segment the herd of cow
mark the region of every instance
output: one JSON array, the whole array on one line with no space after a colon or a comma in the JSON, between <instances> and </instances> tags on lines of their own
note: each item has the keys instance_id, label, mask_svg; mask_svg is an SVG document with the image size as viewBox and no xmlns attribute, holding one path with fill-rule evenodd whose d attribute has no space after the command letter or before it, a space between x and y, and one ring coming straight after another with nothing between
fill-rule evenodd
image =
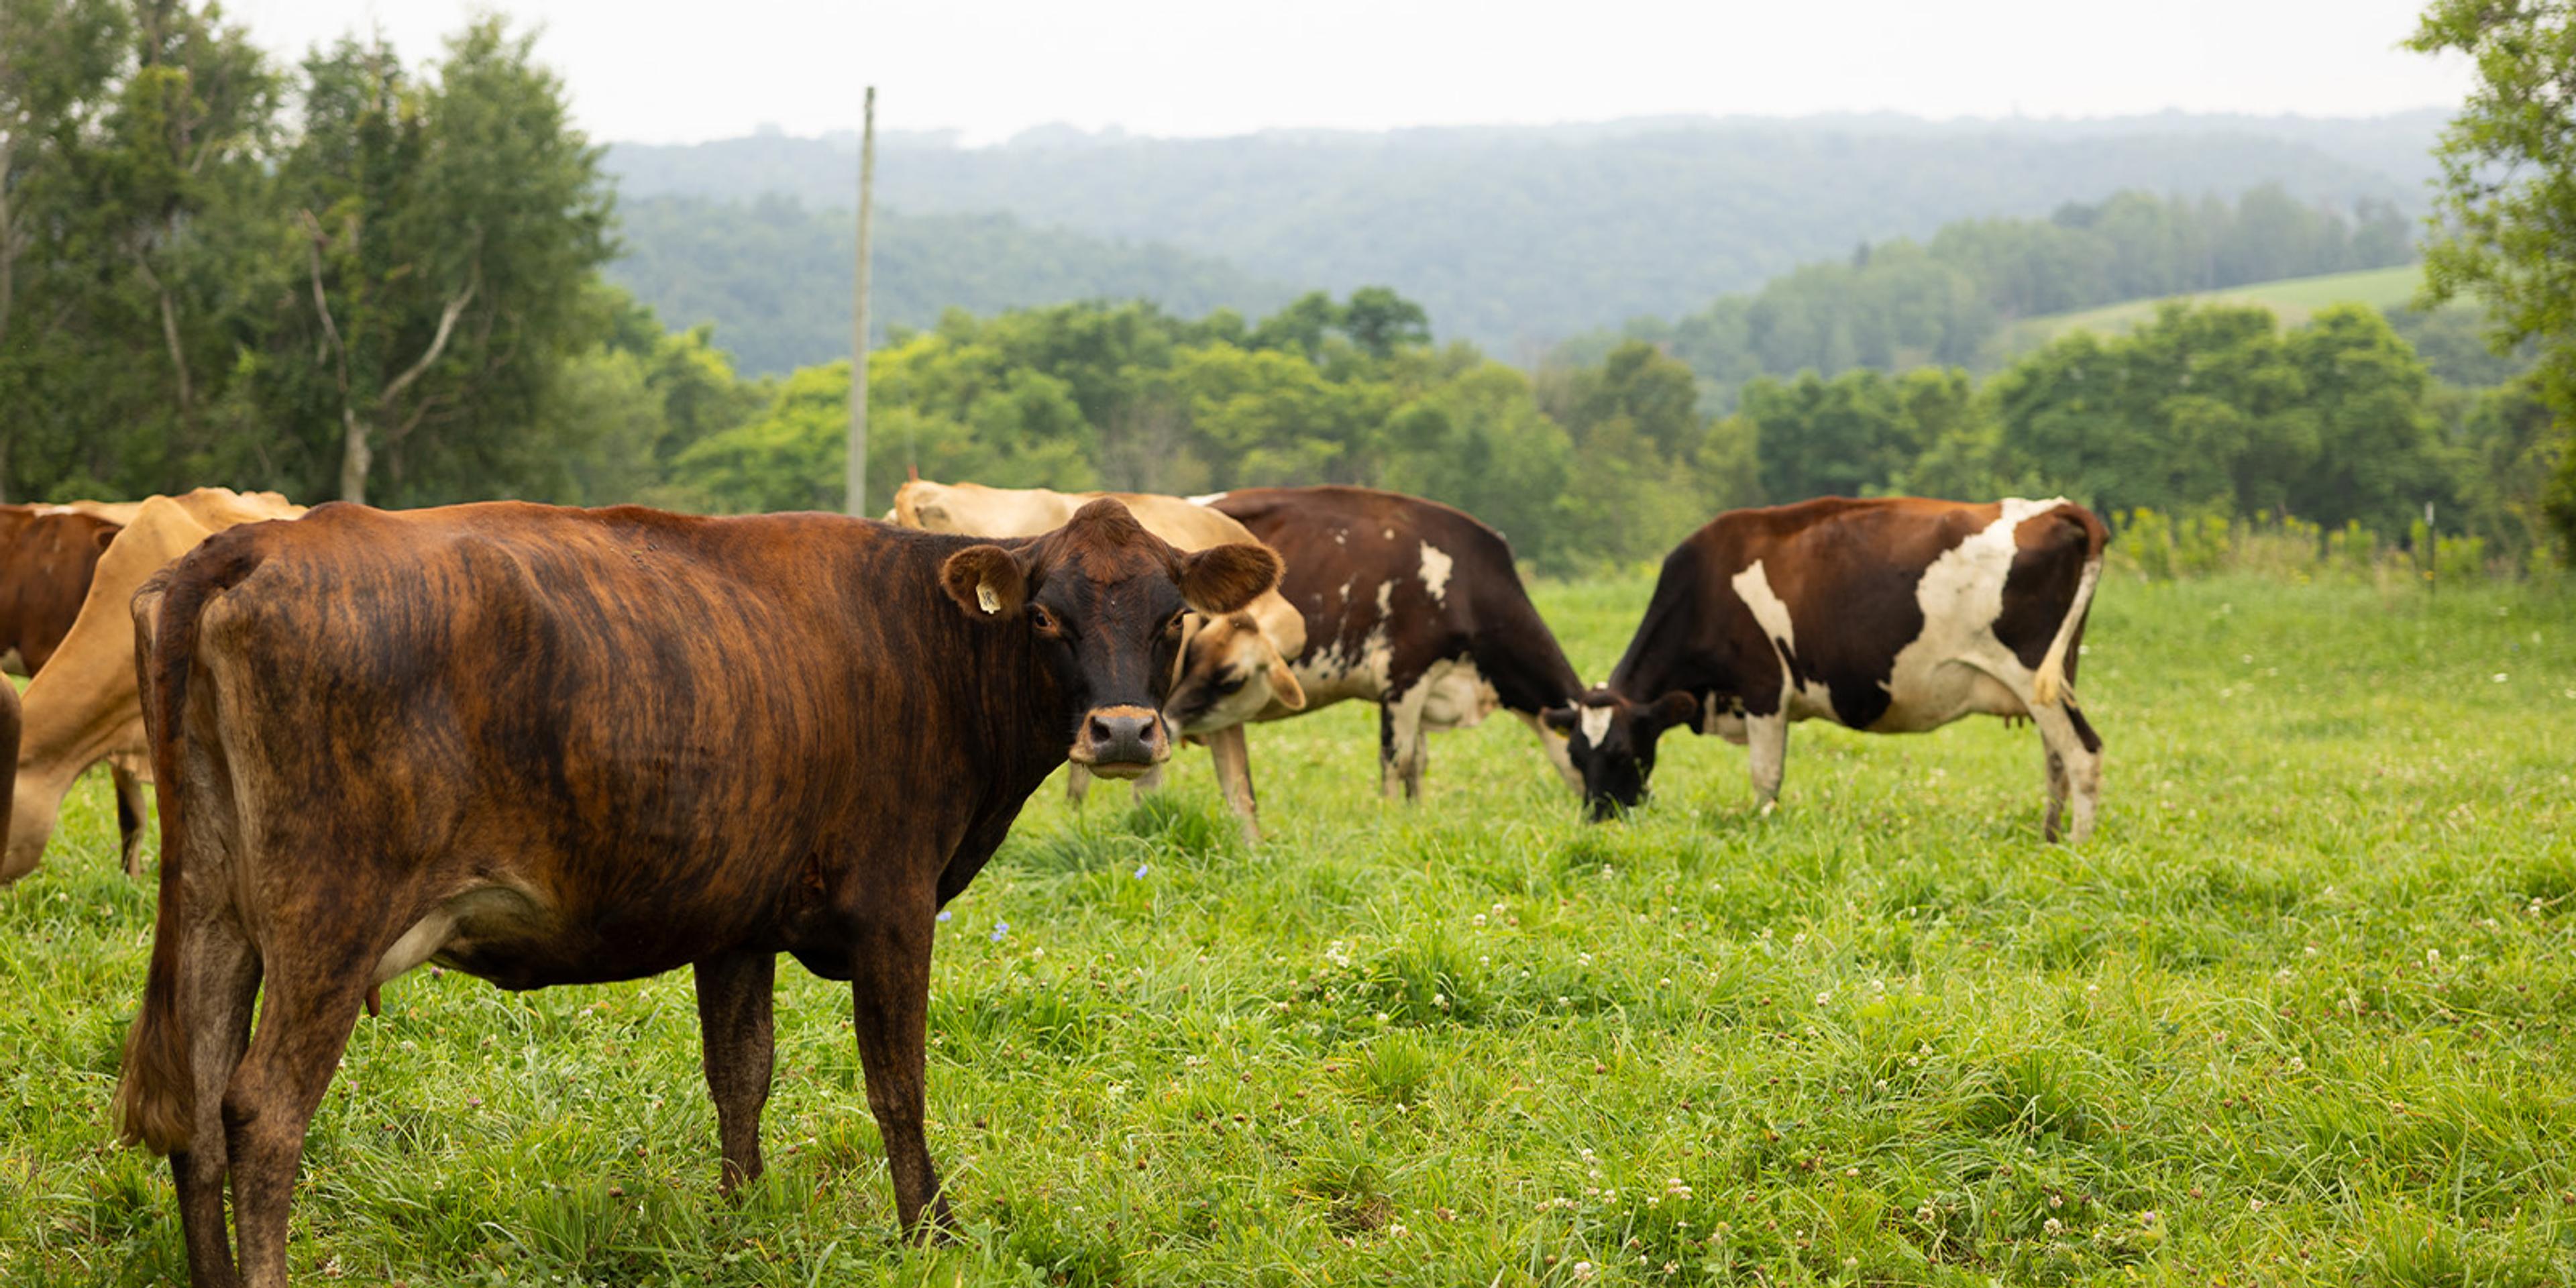
<instances>
[{"instance_id":1,"label":"herd of cow","mask_svg":"<svg viewBox=\"0 0 2576 1288\"><path fill-rule=\"evenodd\" d=\"M194 1282L283 1284L291 1196L306 1130L356 1023L384 983L430 960L518 989L693 970L727 1190L761 1173L758 1121L771 1081L773 963L785 951L821 977L852 982L854 1029L904 1228L925 1233L948 1220L923 1132L926 1019L935 917L993 855L1030 793L1068 760L1076 796L1092 776L1151 782L1180 740L1204 741L1248 837L1259 837L1244 727L1357 697L1379 705L1381 788L1419 794L1429 733L1512 710L1597 818L1642 803L1660 735L1680 725L1745 744L1762 805L1779 792L1789 723L1814 717L1869 731L1924 731L1974 713L2033 721L2045 748L2048 835L2086 836L2097 814L2100 745L2071 688L2106 534L2094 515L2066 501L1823 500L1719 516L1668 556L1634 640L1604 685L1587 689L1525 594L1503 537L1459 511L1420 499L1349 487L1258 489L1193 498L1007 490L914 481L884 523L808 513L716 518L498 503L396 513L211 489L129 505L0 507L0 642L34 678L0 730L18 744L1 886L36 866L73 779L103 760L114 770L126 869L139 873L140 780L155 784L162 835L157 922L142 1008L128 1038L117 1108L126 1136L170 1157Z\"/></svg>"}]
</instances>

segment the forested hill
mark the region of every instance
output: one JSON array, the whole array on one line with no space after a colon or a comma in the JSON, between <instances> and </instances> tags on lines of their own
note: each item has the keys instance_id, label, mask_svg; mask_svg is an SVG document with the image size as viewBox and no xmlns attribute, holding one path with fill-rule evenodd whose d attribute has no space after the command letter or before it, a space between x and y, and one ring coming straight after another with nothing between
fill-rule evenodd
<instances>
[{"instance_id":1,"label":"forested hill","mask_svg":"<svg viewBox=\"0 0 2576 1288\"><path fill-rule=\"evenodd\" d=\"M715 340L747 375L779 374L848 355L855 232L848 209L813 210L793 198L774 195L739 201L680 196L629 197L619 203L623 254L604 271L674 326L715 323ZM1010 214L914 213L881 209L876 220L871 321L880 343L899 328L925 329L950 307L985 315L1028 306L1091 299L1148 298L1185 317L1229 307L1253 316L1274 311L1294 293L1219 261L1155 244L1137 244L1027 224Z\"/></svg>"},{"instance_id":2,"label":"forested hill","mask_svg":"<svg viewBox=\"0 0 2576 1288\"><path fill-rule=\"evenodd\" d=\"M1532 357L1540 344L1645 315L1679 316L1807 262L1848 254L1855 243L1926 234L1956 218L2043 214L2067 200L2096 201L2117 190L2232 195L2274 181L2299 200L2348 207L2363 199L2409 203L2419 188L2374 164L2407 151L2387 140L2417 128L2429 146L2436 120L2341 123L2153 117L2124 122L1939 124L1885 116L1810 120L1632 121L1597 126L1427 129L1375 134L1284 132L1209 140L1145 139L1051 128L997 147L963 148L940 136L892 139L879 162L880 201L907 214L1011 212L1029 225L1172 246L1229 263L1252 279L1339 290L1384 283L1423 303L1447 334L1479 341L1510 357ZM813 210L846 209L855 184L855 141L768 135L686 147L613 145L606 160L628 202L669 194L742 200L768 193L797 197ZM628 227L629 252L660 259L672 283L684 265L640 227ZM782 276L776 291L828 292L829 284Z\"/></svg>"}]
</instances>

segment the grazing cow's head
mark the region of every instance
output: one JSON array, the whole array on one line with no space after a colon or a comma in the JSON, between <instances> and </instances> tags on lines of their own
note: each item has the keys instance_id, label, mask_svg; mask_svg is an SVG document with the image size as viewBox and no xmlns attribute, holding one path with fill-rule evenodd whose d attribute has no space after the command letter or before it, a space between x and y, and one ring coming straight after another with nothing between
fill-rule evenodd
<instances>
[{"instance_id":1,"label":"grazing cow's head","mask_svg":"<svg viewBox=\"0 0 2576 1288\"><path fill-rule=\"evenodd\" d=\"M1548 726L1569 737L1568 755L1582 778L1584 795L1594 820L1608 819L1618 810L1642 804L1655 761L1657 741L1667 729L1691 719L1699 709L1695 697L1677 690L1649 703L1635 703L1606 687L1593 689L1571 706L1548 709L1543 716Z\"/></svg>"},{"instance_id":2,"label":"grazing cow's head","mask_svg":"<svg viewBox=\"0 0 2576 1288\"><path fill-rule=\"evenodd\" d=\"M1233 613L1274 585L1281 567L1276 554L1257 544L1227 544L1184 554L1142 528L1117 500L1101 499L1084 506L1063 527L1016 548L973 545L950 556L942 567L942 586L965 614L1001 628L1026 630L1076 713L1067 757L1102 777L1135 778L1148 772L1170 755L1170 734L1161 713L1183 642L1184 620L1192 611L1213 616Z\"/></svg>"},{"instance_id":3,"label":"grazing cow's head","mask_svg":"<svg viewBox=\"0 0 2576 1288\"><path fill-rule=\"evenodd\" d=\"M1278 648L1249 613L1237 612L1213 617L1192 617L1181 659L1180 670L1164 709L1167 717L1185 733L1202 733L1230 727L1254 718L1275 702L1289 710L1302 710L1306 696Z\"/></svg>"}]
</instances>

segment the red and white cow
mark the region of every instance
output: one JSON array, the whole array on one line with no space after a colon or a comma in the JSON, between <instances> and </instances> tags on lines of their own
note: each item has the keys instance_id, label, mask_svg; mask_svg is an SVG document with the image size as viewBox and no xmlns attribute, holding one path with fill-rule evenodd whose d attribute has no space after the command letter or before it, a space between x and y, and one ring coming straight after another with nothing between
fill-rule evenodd
<instances>
[{"instance_id":1,"label":"red and white cow","mask_svg":"<svg viewBox=\"0 0 2576 1288\"><path fill-rule=\"evenodd\" d=\"M2073 840L2087 837L2098 814L2101 742L2076 703L2072 684L2087 611L2100 574L2107 530L2089 510L2062 499L1961 503L1913 498L1827 499L1722 514L1668 555L1638 632L1606 685L1546 715L1566 735L1596 818L1642 802L1661 733L1683 723L1748 746L1753 785L1766 810L1780 791L1790 722L1817 717L1870 732L1921 732L1976 714L2032 719L2045 745L2049 799L2045 832L2053 841L2071 798Z\"/></svg>"}]
</instances>

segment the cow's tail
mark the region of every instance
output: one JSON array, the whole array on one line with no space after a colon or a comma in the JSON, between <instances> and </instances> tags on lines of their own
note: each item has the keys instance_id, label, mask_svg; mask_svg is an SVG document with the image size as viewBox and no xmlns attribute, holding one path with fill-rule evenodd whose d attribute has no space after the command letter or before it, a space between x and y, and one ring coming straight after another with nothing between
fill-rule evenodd
<instances>
[{"instance_id":1,"label":"cow's tail","mask_svg":"<svg viewBox=\"0 0 2576 1288\"><path fill-rule=\"evenodd\" d=\"M138 679L153 764L161 830L159 889L153 948L140 1011L128 1034L115 1106L122 1141L166 1154L187 1144L194 1115L194 1088L182 975L190 915L185 874L190 845L182 798L186 700L200 615L212 597L244 580L261 560L251 541L218 538L152 576L138 591L134 601Z\"/></svg>"},{"instance_id":2,"label":"cow's tail","mask_svg":"<svg viewBox=\"0 0 2576 1288\"><path fill-rule=\"evenodd\" d=\"M2073 701L2069 657L2075 638L2084 623L2103 565L2103 555L2108 535L2105 526L2088 509L2069 504L2058 512L2081 527L2085 542L2085 556L2078 582L2066 613L2033 678L2033 698L2042 706Z\"/></svg>"}]
</instances>

